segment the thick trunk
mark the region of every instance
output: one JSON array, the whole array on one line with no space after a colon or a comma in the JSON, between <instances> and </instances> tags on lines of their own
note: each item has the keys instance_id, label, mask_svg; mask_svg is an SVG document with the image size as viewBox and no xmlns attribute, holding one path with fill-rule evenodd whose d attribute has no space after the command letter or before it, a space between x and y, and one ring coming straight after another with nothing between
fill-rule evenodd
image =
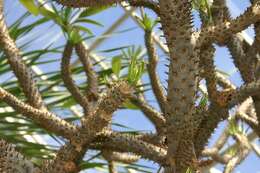
<instances>
[{"instance_id":1,"label":"thick trunk","mask_svg":"<svg viewBox=\"0 0 260 173\"><path fill-rule=\"evenodd\" d=\"M161 10L160 15L162 26L166 39L170 54L170 61L167 99L169 107L166 114L167 140L168 144L166 173L181 173L186 172L188 168L193 168L196 157L194 152L193 137L193 121L195 97L197 83L196 76L198 72L198 66L196 56L194 52L194 46L192 43L192 35L191 2L188 0L181 1L165 0L161 0L159 3Z\"/></svg>"}]
</instances>

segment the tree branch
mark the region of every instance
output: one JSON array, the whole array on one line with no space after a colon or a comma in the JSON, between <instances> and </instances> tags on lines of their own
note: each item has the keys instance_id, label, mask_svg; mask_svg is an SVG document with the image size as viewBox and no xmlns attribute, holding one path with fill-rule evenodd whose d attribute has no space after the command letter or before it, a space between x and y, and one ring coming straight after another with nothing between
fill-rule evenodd
<instances>
[{"instance_id":1,"label":"tree branch","mask_svg":"<svg viewBox=\"0 0 260 173\"><path fill-rule=\"evenodd\" d=\"M158 14L160 10L158 4L152 0L79 0L76 2L73 0L53 0L56 2L64 6L72 7L76 8L87 7L93 7L106 6L120 3L126 1L127 3L128 1L131 6L141 7L145 7L151 9Z\"/></svg>"},{"instance_id":2,"label":"tree branch","mask_svg":"<svg viewBox=\"0 0 260 173\"><path fill-rule=\"evenodd\" d=\"M226 40L226 44L234 60L234 64L238 67L241 74L242 78L245 82L249 82L253 80L254 76L253 65L253 56L246 55L251 46L247 43L241 35L242 34L238 33L230 37L230 39ZM220 7L212 10L213 15L219 16L216 18L215 23L225 22L227 20L231 20L230 14L228 9L226 5L226 0L223 0L219 1L214 1L212 6L216 5Z\"/></svg>"},{"instance_id":3,"label":"tree branch","mask_svg":"<svg viewBox=\"0 0 260 173\"><path fill-rule=\"evenodd\" d=\"M208 94L210 101L215 102L216 102L217 92L217 82L215 69L214 60L215 48L212 46L214 45L209 45L206 47L201 48L200 59L200 67L204 69L203 73L203 77L205 77L207 89Z\"/></svg>"},{"instance_id":4,"label":"tree branch","mask_svg":"<svg viewBox=\"0 0 260 173\"><path fill-rule=\"evenodd\" d=\"M258 67L260 63L259 56L260 43L259 39L260 31L260 22L256 22L254 25L255 29L255 39L253 45L249 47L240 35L241 34L237 34L231 37L231 39L227 41L227 46L229 49L234 60L235 65L237 66L241 74L243 80L248 83L253 81L259 79L259 72L258 72L260 68ZM218 11L223 11L224 15L223 17L221 18L230 20L229 12L226 6L225 5L220 9L216 10L216 14L220 12ZM260 115L260 102L258 96L254 96L253 98L255 105L257 113L258 111L257 115ZM254 126L248 119L244 119L259 135L259 128ZM257 3L257 0L251 0L251 3ZM213 5L219 3L219 1L214 1ZM240 118L245 118L245 116L244 116ZM226 0L221 0L224 1Z\"/></svg>"},{"instance_id":5,"label":"tree branch","mask_svg":"<svg viewBox=\"0 0 260 173\"><path fill-rule=\"evenodd\" d=\"M209 156L214 160L219 162L225 164L231 159L231 156L229 155L225 155L221 156L219 153L219 152L225 144L227 142L229 135L229 131L230 125L228 125L224 130L213 146L213 147L208 149L204 149L202 152L202 156L207 156L207 157Z\"/></svg>"},{"instance_id":6,"label":"tree branch","mask_svg":"<svg viewBox=\"0 0 260 173\"><path fill-rule=\"evenodd\" d=\"M119 162L127 164L131 164L138 161L141 157L139 156L127 153L116 152L109 150L104 150L103 149L102 154L106 160L111 161Z\"/></svg>"},{"instance_id":7,"label":"tree branch","mask_svg":"<svg viewBox=\"0 0 260 173\"><path fill-rule=\"evenodd\" d=\"M40 170L30 161L26 159L23 155L16 151L13 145L9 144L5 141L4 140L0 140L0 171L4 173L5 172L20 172L18 173L25 172L36 173L40 173Z\"/></svg>"},{"instance_id":8,"label":"tree branch","mask_svg":"<svg viewBox=\"0 0 260 173\"><path fill-rule=\"evenodd\" d=\"M233 157L229 154L228 154L230 150L234 149L239 147L239 143L235 142L237 143L235 143L227 148L219 154L219 156L227 161L228 161ZM252 132L246 136L249 142L252 141L254 141L257 137L257 135L253 132ZM213 160L215 161L208 166L210 167L214 167L217 163L218 165L218 161Z\"/></svg>"},{"instance_id":9,"label":"tree branch","mask_svg":"<svg viewBox=\"0 0 260 173\"><path fill-rule=\"evenodd\" d=\"M257 63L256 64L260 61L260 21L258 21L258 22L254 24L255 38L253 43L249 50L247 51L246 56L251 58L253 63ZM260 76L256 71L258 69L252 69L254 70L256 79L258 79ZM251 0L251 2L252 4L257 3L258 0ZM256 67L255 67L253 68L258 68Z\"/></svg>"},{"instance_id":10,"label":"tree branch","mask_svg":"<svg viewBox=\"0 0 260 173\"><path fill-rule=\"evenodd\" d=\"M238 89L232 94L230 96L230 100L228 104L229 107L231 107L239 103L240 103L248 98L248 97L253 96L258 94L260 90L260 80L258 80L244 85L242 86Z\"/></svg>"},{"instance_id":11,"label":"tree branch","mask_svg":"<svg viewBox=\"0 0 260 173\"><path fill-rule=\"evenodd\" d=\"M185 172L189 167L193 169L196 158L194 153L193 142L194 131L193 117L195 110L195 105L194 107L197 83L198 67L198 58L194 52L194 46L192 42L192 16L191 12L192 6L191 1L187 0L181 1L163 0L159 0L160 10L160 16L162 27L170 53L170 61L167 93L168 109L166 115L167 138L168 146L167 156L168 158L168 164L165 169L165 173L171 173L176 172L181 173Z\"/></svg>"},{"instance_id":12,"label":"tree branch","mask_svg":"<svg viewBox=\"0 0 260 173\"><path fill-rule=\"evenodd\" d=\"M214 131L217 127L220 121L221 121L225 120L228 116L229 115L228 110L227 108L222 108L215 104L212 104L210 105L205 117L200 124L199 128L198 126L198 131L196 134L194 138L195 140L194 144L197 157L200 157L201 153L203 150L209 139Z\"/></svg>"},{"instance_id":13,"label":"tree branch","mask_svg":"<svg viewBox=\"0 0 260 173\"><path fill-rule=\"evenodd\" d=\"M198 126L198 129L195 135L194 141L195 149L198 158L200 157L204 148L208 141L212 133L215 129L219 123L219 122L228 117L228 110L222 108L219 104L219 94L220 94L217 90L217 83L221 83L229 88L230 83L225 80L219 75L218 76L215 70L214 59L215 47L210 43L206 45L206 44L199 48L200 54L200 67L204 70L201 76L205 77L208 95L211 103L209 109L205 114L203 118ZM215 147L210 151L215 151L210 154L216 159L222 160L223 158L219 156L217 152L217 148ZM220 23L221 17L221 11L218 11L218 14L215 14L213 19L216 23ZM213 7L217 7L224 4L221 0L213 2ZM207 22L202 19L202 24L204 28L208 27ZM214 10L211 11L214 13Z\"/></svg>"},{"instance_id":14,"label":"tree branch","mask_svg":"<svg viewBox=\"0 0 260 173\"><path fill-rule=\"evenodd\" d=\"M225 168L224 173L229 173L233 172L234 168L243 161L248 154L249 154L251 147L251 146L248 140L245 135L239 134L238 133L234 135L235 140L240 144L238 154L231 159L227 164Z\"/></svg>"},{"instance_id":15,"label":"tree branch","mask_svg":"<svg viewBox=\"0 0 260 173\"><path fill-rule=\"evenodd\" d=\"M90 61L89 54L88 50L87 50L82 42L75 44L75 46L76 52L79 57L80 60L83 65L84 70L87 77L87 83L88 85L86 91L88 100L91 101L96 101L98 98L98 78L94 70L91 62Z\"/></svg>"},{"instance_id":16,"label":"tree branch","mask_svg":"<svg viewBox=\"0 0 260 173\"><path fill-rule=\"evenodd\" d=\"M219 150L218 150L215 148L209 148L211 149L206 149L202 151L202 156L206 157L210 157L211 158L216 162L224 164L227 164L230 160L233 157L229 154L222 154L224 155L219 154Z\"/></svg>"},{"instance_id":17,"label":"tree branch","mask_svg":"<svg viewBox=\"0 0 260 173\"><path fill-rule=\"evenodd\" d=\"M252 143L251 146L254 151L257 155L259 158L260 156L260 149L258 145L254 143Z\"/></svg>"},{"instance_id":18,"label":"tree branch","mask_svg":"<svg viewBox=\"0 0 260 173\"><path fill-rule=\"evenodd\" d=\"M100 98L99 102L97 106L94 110L91 110L90 115L82 117L82 126L70 141L61 148L58 152L54 160L48 165L44 167L48 167L48 172L54 173L58 171L58 170L62 170L66 173L71 173L67 171L65 166L68 164L73 164L76 170L79 163L82 159L87 149L89 149L89 146L93 141L97 135L101 133L108 127L111 122L112 118L112 114L121 106L126 99L130 97L131 94L133 94L133 90L131 86L127 82L123 81L119 81L114 84L107 94Z\"/></svg>"},{"instance_id":19,"label":"tree branch","mask_svg":"<svg viewBox=\"0 0 260 173\"><path fill-rule=\"evenodd\" d=\"M236 87L235 85L231 83L231 81L226 78L226 77L221 74L217 72L216 75L217 81L220 86L225 89L228 89L229 88L233 90L237 88Z\"/></svg>"},{"instance_id":20,"label":"tree branch","mask_svg":"<svg viewBox=\"0 0 260 173\"><path fill-rule=\"evenodd\" d=\"M238 89L226 98L230 99L226 107L222 107L216 104L211 104L208 111L208 115L200 124L198 132L195 137L195 145L197 156L199 157L201 152L206 144L208 140L216 128L220 121L225 120L228 116L228 110L233 106L239 103L240 103L250 96L258 93L259 89L259 81L257 81L243 86L239 89Z\"/></svg>"},{"instance_id":21,"label":"tree branch","mask_svg":"<svg viewBox=\"0 0 260 173\"><path fill-rule=\"evenodd\" d=\"M141 96L137 97L138 96L132 96L131 99L134 104L138 106L147 118L154 124L157 131L160 135L160 133L165 131L165 119L160 112L156 111L154 108L149 105L148 104L144 99L145 98L141 98Z\"/></svg>"},{"instance_id":22,"label":"tree branch","mask_svg":"<svg viewBox=\"0 0 260 173\"><path fill-rule=\"evenodd\" d=\"M225 43L232 35L241 31L247 28L248 26L257 22L260 20L260 2L256 2L250 7L241 15L235 19L217 24L213 26L203 27L200 33L200 36L197 42L197 47L201 47L201 45L205 45L209 43L216 42Z\"/></svg>"},{"instance_id":23,"label":"tree branch","mask_svg":"<svg viewBox=\"0 0 260 173\"><path fill-rule=\"evenodd\" d=\"M242 78L245 82L249 82L253 80L254 78L254 73L252 63L252 56L247 56L246 53L245 49L243 45L244 43L243 38L240 37L242 36L238 33L230 38L231 39L227 41L227 46L231 54L234 61L234 63L239 70Z\"/></svg>"},{"instance_id":24,"label":"tree branch","mask_svg":"<svg viewBox=\"0 0 260 173\"><path fill-rule=\"evenodd\" d=\"M109 173L117 173L116 166L114 161L108 161Z\"/></svg>"},{"instance_id":25,"label":"tree branch","mask_svg":"<svg viewBox=\"0 0 260 173\"><path fill-rule=\"evenodd\" d=\"M153 0L129 0L128 2L131 6L138 7L144 7L152 10L157 14L159 15L160 13L160 8L158 4L158 3Z\"/></svg>"},{"instance_id":26,"label":"tree branch","mask_svg":"<svg viewBox=\"0 0 260 173\"><path fill-rule=\"evenodd\" d=\"M88 103L86 97L81 93L79 89L75 84L71 76L70 65L70 60L72 55L73 47L72 43L68 43L70 42L68 41L64 49L63 56L62 54L61 69L61 76L63 80L66 87L71 94L74 99L85 109L88 110Z\"/></svg>"},{"instance_id":27,"label":"tree branch","mask_svg":"<svg viewBox=\"0 0 260 173\"><path fill-rule=\"evenodd\" d=\"M8 63L10 64L11 68L14 72L15 76L16 76L21 87L24 93L28 100L29 104L36 108L44 108L45 110L42 98L34 80L33 77L31 70L26 67L26 65L22 59L21 53L17 47L13 39L10 37L7 25L6 24L4 19L3 8L3 4L4 6L3 0L0 0L0 44L2 48L8 59Z\"/></svg>"},{"instance_id":28,"label":"tree branch","mask_svg":"<svg viewBox=\"0 0 260 173\"><path fill-rule=\"evenodd\" d=\"M56 2L64 6L72 7L75 8L92 7L106 6L116 4L114 3L119 3L124 1L126 0L78 0L76 3L75 0L53 0Z\"/></svg>"},{"instance_id":29,"label":"tree branch","mask_svg":"<svg viewBox=\"0 0 260 173\"><path fill-rule=\"evenodd\" d=\"M153 92L157 100L162 112L165 113L166 109L166 104L167 104L165 95L163 89L163 88L160 82L160 79L157 74L156 70L158 58L155 49L151 31L146 30L145 33L145 43L149 59L149 64L147 65L148 71L149 76Z\"/></svg>"},{"instance_id":30,"label":"tree branch","mask_svg":"<svg viewBox=\"0 0 260 173\"><path fill-rule=\"evenodd\" d=\"M59 118L55 115L51 113L46 110L40 110L30 106L19 100L14 96L6 91L0 87L0 100L2 100L5 102L15 110L20 113L24 116L32 120L36 123L38 124L45 129L56 134L64 137L68 139L72 138L78 129L73 125Z\"/></svg>"},{"instance_id":31,"label":"tree branch","mask_svg":"<svg viewBox=\"0 0 260 173\"><path fill-rule=\"evenodd\" d=\"M166 155L166 151L164 148L158 147L138 139L135 136L126 134L120 134L116 133L106 132L96 140L95 139L95 143L91 144L91 148L96 149L105 150L103 149L110 150L120 152L130 152L141 156L142 158L152 160L163 165L165 164Z\"/></svg>"},{"instance_id":32,"label":"tree branch","mask_svg":"<svg viewBox=\"0 0 260 173\"><path fill-rule=\"evenodd\" d=\"M236 116L248 124L254 131L259 137L260 135L260 125L258 120L257 122L257 118L256 115L252 115L255 114L254 109L252 111L252 106L253 104L252 99L248 99L246 100L241 104L237 110Z\"/></svg>"},{"instance_id":33,"label":"tree branch","mask_svg":"<svg viewBox=\"0 0 260 173\"><path fill-rule=\"evenodd\" d=\"M165 142L166 140L166 136L157 134L152 134L147 133L143 134L135 135L136 139L143 141L148 143L159 147L166 148Z\"/></svg>"}]
</instances>

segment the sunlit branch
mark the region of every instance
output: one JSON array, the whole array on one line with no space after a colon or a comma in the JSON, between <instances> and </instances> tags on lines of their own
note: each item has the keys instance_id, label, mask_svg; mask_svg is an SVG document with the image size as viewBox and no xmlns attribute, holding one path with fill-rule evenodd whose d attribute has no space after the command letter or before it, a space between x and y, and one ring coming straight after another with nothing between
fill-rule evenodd
<instances>
[{"instance_id":1,"label":"sunlit branch","mask_svg":"<svg viewBox=\"0 0 260 173\"><path fill-rule=\"evenodd\" d=\"M229 154L229 151L235 149L239 147L239 143L235 142L237 143L235 143L232 145L228 147L223 151L221 151L219 155L221 157L219 158L225 159L222 161L229 161L232 157L233 156ZM253 132L252 132L246 136L249 142L254 141L257 137L257 135ZM218 164L219 161L216 161L219 159L215 159L217 160L213 160L215 161L209 165L209 167L213 167L214 165ZM207 152L208 152L206 148L202 153Z\"/></svg>"},{"instance_id":2,"label":"sunlit branch","mask_svg":"<svg viewBox=\"0 0 260 173\"><path fill-rule=\"evenodd\" d=\"M29 104L36 108L44 108L45 110L44 106L43 101L35 82L31 71L26 65L22 58L20 50L17 47L14 40L10 37L7 25L6 24L4 19L3 8L4 3L3 0L0 0L0 44L2 48L8 59L8 63L10 64L11 68L16 76L21 87L24 93L28 100Z\"/></svg>"},{"instance_id":3,"label":"sunlit branch","mask_svg":"<svg viewBox=\"0 0 260 173\"><path fill-rule=\"evenodd\" d=\"M116 166L114 161L108 161L109 173L117 173Z\"/></svg>"},{"instance_id":4,"label":"sunlit branch","mask_svg":"<svg viewBox=\"0 0 260 173\"><path fill-rule=\"evenodd\" d=\"M205 77L207 89L208 94L210 101L216 102L215 101L217 100L215 100L217 96L217 82L215 69L214 60L215 48L212 46L214 45L208 45L207 47L203 47L201 50L200 55L200 67L203 68L203 77Z\"/></svg>"},{"instance_id":5,"label":"sunlit branch","mask_svg":"<svg viewBox=\"0 0 260 173\"><path fill-rule=\"evenodd\" d=\"M250 126L254 131L256 133L260 136L260 128L259 121L258 121L256 116L255 109L252 109L253 104L252 99L249 98L242 103L241 104L237 110L236 116L242 120Z\"/></svg>"},{"instance_id":6,"label":"sunlit branch","mask_svg":"<svg viewBox=\"0 0 260 173\"><path fill-rule=\"evenodd\" d=\"M138 7L144 7L152 10L157 14L159 15L160 13L160 8L158 4L158 3L153 0L129 0L128 2L131 6Z\"/></svg>"},{"instance_id":7,"label":"sunlit branch","mask_svg":"<svg viewBox=\"0 0 260 173\"><path fill-rule=\"evenodd\" d=\"M131 99L135 105L137 105L148 119L154 124L158 133L162 132L165 127L165 119L160 112L159 112L149 105L144 99L139 96L132 96Z\"/></svg>"},{"instance_id":8,"label":"sunlit branch","mask_svg":"<svg viewBox=\"0 0 260 173\"><path fill-rule=\"evenodd\" d=\"M241 163L249 153L251 149L251 146L247 138L242 134L237 133L233 135L235 139L239 144L239 147L236 155L231 159L229 161L225 167L224 173L229 173L233 172L233 171L237 165Z\"/></svg>"},{"instance_id":9,"label":"sunlit branch","mask_svg":"<svg viewBox=\"0 0 260 173\"><path fill-rule=\"evenodd\" d=\"M217 81L220 86L225 89L226 89L230 88L234 90L235 88L236 90L236 86L232 83L231 82L231 81L226 78L226 77L221 74L217 72L216 75Z\"/></svg>"},{"instance_id":10,"label":"sunlit branch","mask_svg":"<svg viewBox=\"0 0 260 173\"><path fill-rule=\"evenodd\" d=\"M207 44L213 42L218 42L222 43L227 41L232 35L241 31L247 28L248 26L257 22L260 20L260 6L259 2L256 2L250 7L241 15L235 19L217 24L213 26L208 26L203 28L200 33L200 37L197 43L198 48L199 46Z\"/></svg>"},{"instance_id":11,"label":"sunlit branch","mask_svg":"<svg viewBox=\"0 0 260 173\"><path fill-rule=\"evenodd\" d=\"M72 54L73 48L73 44L69 42L67 42L64 49L61 62L61 76L63 80L66 87L71 94L72 96L77 102L79 104L85 109L89 108L88 107L88 102L87 100L76 85L75 84L72 78L71 73L70 66L70 62Z\"/></svg>"},{"instance_id":12,"label":"sunlit branch","mask_svg":"<svg viewBox=\"0 0 260 173\"><path fill-rule=\"evenodd\" d=\"M110 133L106 133L106 135L102 137L101 137L93 144L91 144L91 148L104 150L104 149L113 151L122 152L130 152L139 155L143 158L155 161L155 162L163 164L165 163L166 150L162 148L148 143L138 139L135 136L126 134Z\"/></svg>"},{"instance_id":13,"label":"sunlit branch","mask_svg":"<svg viewBox=\"0 0 260 173\"><path fill-rule=\"evenodd\" d=\"M193 168L196 157L194 153L193 140L194 134L193 129L194 131L193 115L195 112L195 97L197 84L198 66L198 58L194 52L194 46L192 42L192 12L191 14L192 5L191 1L187 0L180 1L164 0L159 0L160 10L160 18L164 34L169 51L170 60L168 82L167 95L168 109L167 107L166 119L167 139L168 147L167 154L168 164L165 168L165 173L181 172L186 172L187 168L189 167Z\"/></svg>"},{"instance_id":14,"label":"sunlit branch","mask_svg":"<svg viewBox=\"0 0 260 173\"><path fill-rule=\"evenodd\" d=\"M147 66L149 76L153 92L155 96L162 111L163 112L167 111L166 110L166 98L164 92L163 86L161 85L160 80L156 71L156 69L158 61L158 57L154 46L154 42L152 36L152 32L147 30L146 32L145 30L145 43L147 51L148 56L149 58L149 62Z\"/></svg>"},{"instance_id":15,"label":"sunlit branch","mask_svg":"<svg viewBox=\"0 0 260 173\"><path fill-rule=\"evenodd\" d=\"M254 78L253 72L254 74L252 63L252 56L247 56L243 45L244 43L243 39L239 33L229 38L231 39L227 41L227 46L231 54L234 61L234 63L239 70L242 78L245 82L249 82L253 80Z\"/></svg>"},{"instance_id":16,"label":"sunlit branch","mask_svg":"<svg viewBox=\"0 0 260 173\"><path fill-rule=\"evenodd\" d=\"M166 136L159 134L155 134L151 133L150 135L149 133L145 133L143 134L135 135L136 139L138 139L153 145L164 148L166 147L165 143L166 139Z\"/></svg>"},{"instance_id":17,"label":"sunlit branch","mask_svg":"<svg viewBox=\"0 0 260 173\"><path fill-rule=\"evenodd\" d=\"M199 128L198 126L198 131L194 137L195 141L194 145L195 145L197 157L200 157L201 153L208 142L208 141L212 134L215 130L220 122L224 120L228 117L229 113L227 108L222 108L215 104L211 104L206 114L207 114L200 124Z\"/></svg>"},{"instance_id":18,"label":"sunlit branch","mask_svg":"<svg viewBox=\"0 0 260 173\"><path fill-rule=\"evenodd\" d=\"M91 110L91 112L88 116L82 117L82 126L70 141L68 142L60 149L49 167L49 172L54 172L62 169L66 170L66 163L62 167L60 161L67 163L72 163L76 166L75 170L82 159L85 153L95 138L97 136L105 130L111 123L112 119L112 115L124 102L128 98L133 94L133 90L131 86L127 82L123 81L119 81L113 85L103 97L101 97L97 106L94 110ZM65 172L66 173L69 171Z\"/></svg>"},{"instance_id":19,"label":"sunlit branch","mask_svg":"<svg viewBox=\"0 0 260 173\"><path fill-rule=\"evenodd\" d=\"M228 162L232 157L232 155L228 154L221 155L219 152L220 151L215 148L209 148L211 149L207 149L203 150L202 155L202 156L207 157L208 157L212 158L215 162L225 164L229 163Z\"/></svg>"},{"instance_id":20,"label":"sunlit branch","mask_svg":"<svg viewBox=\"0 0 260 173\"><path fill-rule=\"evenodd\" d=\"M75 126L60 118L54 114L43 109L40 110L33 107L21 101L11 94L6 91L0 87L0 100L4 101L16 111L26 117L30 119L41 126L47 130L56 134L64 137L68 139L72 138L72 137L76 131L77 130Z\"/></svg>"},{"instance_id":21,"label":"sunlit branch","mask_svg":"<svg viewBox=\"0 0 260 173\"><path fill-rule=\"evenodd\" d=\"M253 150L257 155L259 158L260 156L260 149L258 145L254 143L252 143L251 146Z\"/></svg>"},{"instance_id":22,"label":"sunlit branch","mask_svg":"<svg viewBox=\"0 0 260 173\"><path fill-rule=\"evenodd\" d=\"M213 146L213 147L206 149L205 148L202 152L202 156L210 157L214 160L221 163L225 164L231 159L231 155L227 154L221 156L219 153L220 151L227 141L229 136L229 130L230 126L228 124L227 126L222 133Z\"/></svg>"},{"instance_id":23,"label":"sunlit branch","mask_svg":"<svg viewBox=\"0 0 260 173\"><path fill-rule=\"evenodd\" d=\"M75 45L76 52L79 57L80 60L83 65L83 67L87 77L87 86L86 93L89 101L96 101L98 98L98 79L97 75L94 70L93 67L92 62L90 62L89 53L87 49L85 47L82 42L81 42Z\"/></svg>"},{"instance_id":24,"label":"sunlit branch","mask_svg":"<svg viewBox=\"0 0 260 173\"><path fill-rule=\"evenodd\" d=\"M89 7L95 7L106 6L116 4L123 2L128 2L131 6L140 7L145 7L151 9L157 13L158 15L159 13L159 7L157 3L152 0L79 0L76 2L73 0L53 0L56 2L64 6L72 7L76 8Z\"/></svg>"},{"instance_id":25,"label":"sunlit branch","mask_svg":"<svg viewBox=\"0 0 260 173\"><path fill-rule=\"evenodd\" d=\"M239 103L240 103L248 98L248 97L253 96L259 94L260 88L260 80L259 80L252 82L244 85L239 88L232 94L231 95L230 102L229 100L228 106L231 107Z\"/></svg>"},{"instance_id":26,"label":"sunlit branch","mask_svg":"<svg viewBox=\"0 0 260 173\"><path fill-rule=\"evenodd\" d=\"M254 76L254 70L253 63L254 55L250 55L248 54L252 48L244 39L241 33L238 33L231 36L230 39L226 40L226 43L225 43L229 50L231 54L234 61L234 63L239 70L243 80L246 82L249 82L253 80ZM224 22L228 20L231 20L230 13L227 6L226 5L226 0L223 0L219 1L215 1L213 2L213 6L219 6L219 7L215 9L213 8L212 12L214 17L213 19L216 23L220 23Z\"/></svg>"},{"instance_id":27,"label":"sunlit branch","mask_svg":"<svg viewBox=\"0 0 260 173\"><path fill-rule=\"evenodd\" d=\"M107 150L103 150L102 153L102 154L105 158L106 160L111 161L119 162L127 164L130 164L138 161L141 157L139 156L127 153L115 152Z\"/></svg>"}]
</instances>

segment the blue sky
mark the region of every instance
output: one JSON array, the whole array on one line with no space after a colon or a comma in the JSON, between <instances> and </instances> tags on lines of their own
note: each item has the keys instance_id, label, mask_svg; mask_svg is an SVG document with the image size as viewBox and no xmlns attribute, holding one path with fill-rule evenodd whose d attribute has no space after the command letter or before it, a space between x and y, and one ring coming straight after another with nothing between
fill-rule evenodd
<instances>
[{"instance_id":1,"label":"blue sky","mask_svg":"<svg viewBox=\"0 0 260 173\"><path fill-rule=\"evenodd\" d=\"M120 34L116 34L97 48L94 52L105 57L109 60L117 53L102 53L99 51L114 48L121 46L138 45L144 47L143 32L130 17L129 19L120 26L116 31L121 31L126 29L133 28L131 31ZM113 121L117 123L123 124L137 130L148 131L155 131L152 125L139 111L129 110L120 110L114 115ZM34 31L31 36L18 41L18 44L35 37L35 40L31 49L40 48L45 47L51 39L56 39L57 45L63 44L64 40L63 36L58 27L50 27L50 24L46 24ZM233 64L228 51L226 48L217 48L215 59L215 63L218 68L230 74L230 80L238 86L242 84L242 81L239 74ZM122 7L116 7L105 11L102 13L90 18L100 21L105 27L100 27L88 26L95 34L97 36L101 35L106 29L122 15L123 11ZM22 6L18 4L18 0L5 0L5 11L8 13L7 18L9 24L23 14L25 10ZM255 154L250 154L246 161L238 167L236 172L255 173L260 170L259 160ZM250 3L246 0L228 0L228 4L232 7L232 16L234 17L240 14ZM160 62L158 68L159 75L162 79L162 83L165 84L165 79L167 78L164 73L166 70L164 66L166 62L164 54L160 49L157 54L161 55ZM146 93L147 98L152 106L158 107L151 91ZM42 66L42 71L53 70L57 69L57 64L52 66ZM217 130L213 137L213 142L219 134L220 130ZM143 161L140 163L144 163L150 166L156 167L157 165ZM253 32L249 28L248 32L249 36L253 37ZM195 17L195 26L199 26L199 21ZM96 38L86 41L90 45ZM147 76L144 76L143 80L147 81ZM30 19L24 23L29 23L32 19ZM224 126L221 124L219 129ZM55 57L47 57L51 59ZM120 130L120 129L115 127L115 129ZM221 169L223 167L217 166Z\"/></svg>"}]
</instances>

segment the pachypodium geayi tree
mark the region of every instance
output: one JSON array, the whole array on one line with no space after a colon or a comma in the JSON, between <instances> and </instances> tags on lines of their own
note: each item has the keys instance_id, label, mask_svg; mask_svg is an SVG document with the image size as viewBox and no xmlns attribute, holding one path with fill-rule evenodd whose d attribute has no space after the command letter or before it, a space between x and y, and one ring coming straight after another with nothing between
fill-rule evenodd
<instances>
[{"instance_id":1,"label":"pachypodium geayi tree","mask_svg":"<svg viewBox=\"0 0 260 173\"><path fill-rule=\"evenodd\" d=\"M142 158L150 160L159 164L165 173L201 172L217 162L225 165L225 173L232 172L236 166L242 162L251 150L257 150L248 137L237 128L237 123L241 121L248 124L254 134L260 136L260 12L260 0L251 0L251 6L242 14L235 19L231 19L225 0L215 0L204 8L199 8L202 25L198 31L193 28L192 8L200 1L182 0L132 0L126 1L130 6L148 8L154 11L158 16L168 50L168 56L169 62L167 86L164 90L156 71L157 62L160 58L157 53L152 32L154 26L144 15L142 23L145 34L145 45L147 49L148 60L147 71L150 78L151 86L160 108L160 112L150 106L138 90L136 82L130 78L118 80L110 83L101 94L99 77L94 68L87 49L81 39L75 39L76 32L70 33L62 55L60 72L63 83L74 99L83 109L81 120L77 125L60 118L48 110L33 78L30 67L25 64L15 42L10 36L3 13L4 1L0 0L0 45L10 66L14 73L27 100L23 102L4 88L0 87L0 100L5 103L43 128L67 140L65 144L59 149L54 158L36 165L16 151L14 147L5 141L0 141L0 171L10 173L28 172L37 173L75 173L81 170L80 164L87 150L93 149L100 150L103 156L109 163L109 172L115 173L116 169L113 164L115 162L132 163ZM127 100L131 100L146 115L156 128L156 133L152 134L141 133L137 135L130 135L112 131L111 126L112 116ZM244 83L240 88L236 88L225 78L219 74L214 65L214 57L215 49L213 45L226 46L229 50L235 65L241 74ZM57 4L71 8L99 7L122 3L125 0L52 0ZM74 49L87 77L87 86L84 92L74 83L69 63ZM220 122L229 118L229 109L236 107L236 113L229 121L228 126L212 148L206 148L209 139ZM237 149L235 153L231 154L227 152L221 153L220 151L230 135L236 140ZM241 35L241 31L247 29L250 25L254 25L255 37L252 45L248 44ZM198 96L201 91L198 84L202 81L206 81L208 103L200 104ZM142 70L136 72L129 70L136 76L140 76ZM204 17L210 13L210 17ZM139 65L140 68L145 66Z\"/></svg>"}]
</instances>

